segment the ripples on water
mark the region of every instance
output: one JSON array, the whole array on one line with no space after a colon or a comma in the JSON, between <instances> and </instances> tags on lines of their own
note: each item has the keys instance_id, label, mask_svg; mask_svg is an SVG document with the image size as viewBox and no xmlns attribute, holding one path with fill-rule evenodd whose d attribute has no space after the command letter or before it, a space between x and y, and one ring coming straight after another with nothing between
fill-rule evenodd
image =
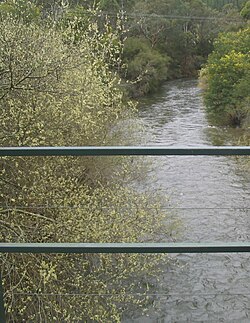
<instances>
[{"instance_id":1,"label":"ripples on water","mask_svg":"<svg viewBox=\"0 0 250 323\"><path fill-rule=\"evenodd\" d=\"M170 197L170 207L176 208L176 212L182 224L182 231L177 241L187 242L240 241L249 241L250 235L250 211L249 194L250 190L249 177L238 169L237 161L231 157L216 157L208 156L180 157L173 156L152 158L154 167L153 172L155 180L152 184L152 188L158 187ZM150 309L147 317L136 317L124 320L124 322L250 322L250 259L248 254L202 254L186 255L182 254L174 257L179 265L167 269L161 280L161 286L158 292L154 308ZM149 99L143 99L140 117L147 129L148 139L147 145L182 146L198 146L229 145L240 135L241 129L221 129L209 126L206 120L199 88L196 81L186 81L169 82L161 92Z\"/></svg>"}]
</instances>

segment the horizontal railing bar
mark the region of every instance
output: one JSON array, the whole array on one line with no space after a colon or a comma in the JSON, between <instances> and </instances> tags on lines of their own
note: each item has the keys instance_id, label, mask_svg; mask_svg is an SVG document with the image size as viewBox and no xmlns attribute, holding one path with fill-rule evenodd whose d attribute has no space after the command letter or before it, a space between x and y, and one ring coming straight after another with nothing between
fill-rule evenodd
<instances>
[{"instance_id":1,"label":"horizontal railing bar","mask_svg":"<svg viewBox=\"0 0 250 323\"><path fill-rule=\"evenodd\" d=\"M72 253L76 254L91 253L106 253L104 254L123 253L129 254L138 253L142 254L155 253L227 253L250 252L250 242L221 243L216 243L0 243L0 253L30 253L43 254L41 253L49 254L53 253L57 254Z\"/></svg>"},{"instance_id":2,"label":"horizontal railing bar","mask_svg":"<svg viewBox=\"0 0 250 323\"><path fill-rule=\"evenodd\" d=\"M239 155L250 156L250 147L246 146L236 147L225 146L221 147L212 146L214 147L166 147L162 146L144 147L123 146L95 147L88 146L90 147L0 147L0 156L136 156L177 156L192 156L196 155L201 156L207 155L214 156L220 156Z\"/></svg>"},{"instance_id":3,"label":"horizontal railing bar","mask_svg":"<svg viewBox=\"0 0 250 323\"><path fill-rule=\"evenodd\" d=\"M75 205L71 206L57 205L35 205L31 204L26 206L16 205L1 205L0 203L0 208L6 209L4 210L7 211L13 211L24 210L32 208L39 209L78 209L85 208L86 204ZM238 206L240 207L163 207L164 210L218 210L216 211L223 210L230 210L235 211L240 210L238 211L246 210L250 210L250 207L242 207ZM154 209L154 207L148 207L148 209Z\"/></svg>"},{"instance_id":4,"label":"horizontal railing bar","mask_svg":"<svg viewBox=\"0 0 250 323\"><path fill-rule=\"evenodd\" d=\"M168 292L164 293L156 293L144 292L139 293L134 292L136 293L122 293L123 296L149 296L153 297L157 296L160 297L172 297L181 296L185 297L190 296L197 297L197 296L201 297L214 296L250 296L250 294L242 292L243 293L226 293L222 292L212 293L201 293L197 294L187 293L172 293ZM13 292L12 295L17 296L34 296L38 297L47 296L63 296L74 297L72 296L85 297L91 296L98 297L111 297L120 296L119 292L115 293L109 292L111 293L62 293L30 292Z\"/></svg>"}]
</instances>

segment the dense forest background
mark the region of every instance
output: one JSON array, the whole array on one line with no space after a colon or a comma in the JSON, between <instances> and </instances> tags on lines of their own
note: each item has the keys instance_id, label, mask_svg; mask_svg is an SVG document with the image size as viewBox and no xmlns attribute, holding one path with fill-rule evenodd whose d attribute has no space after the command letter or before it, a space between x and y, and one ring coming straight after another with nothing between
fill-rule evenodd
<instances>
[{"instance_id":1,"label":"dense forest background","mask_svg":"<svg viewBox=\"0 0 250 323\"><path fill-rule=\"evenodd\" d=\"M207 60L214 47L213 43L220 32L236 31L246 23L246 13L244 16L244 6L247 1L243 0L185 0L171 1L158 0L153 3L147 0L137 1L130 0L72 1L37 1L32 2L34 16L53 19L65 24L74 22L82 33L90 22L96 22L100 28L108 21L109 27L117 32L119 23L119 31L123 46L121 61L111 68L119 69L119 74L123 81L123 85L130 97L138 97L156 91L165 80L187 77L197 77L198 72ZM11 2L2 3L2 10L11 10ZM25 10L24 3L20 11Z\"/></svg>"},{"instance_id":2,"label":"dense forest background","mask_svg":"<svg viewBox=\"0 0 250 323\"><path fill-rule=\"evenodd\" d=\"M240 13L246 1L225 1L221 0L213 1L191 0L167 1L159 0L153 3L147 0L139 1L128 1L104 0L99 2L87 1L72 2L72 7L65 16L76 16L82 21L86 15L89 7L100 11L101 16L112 17L111 26L115 29L115 23L120 20L123 36L124 46L122 56L123 65L120 69L120 74L123 80L128 81L123 84L130 96L137 97L153 92L158 89L160 84L167 80L185 77L195 77L213 49L213 42L220 32L236 30L244 25L244 19ZM102 18L98 17L99 24Z\"/></svg>"},{"instance_id":3,"label":"dense forest background","mask_svg":"<svg viewBox=\"0 0 250 323\"><path fill-rule=\"evenodd\" d=\"M250 2L238 0L158 0L153 2L146 0L132 1L126 0L74 1L64 0L44 1L7 0L0 3L0 146L88 146L129 144L134 143L133 126L128 122L137 111L133 99L157 91L162 83L171 79L200 77L209 118L224 125L249 127L250 41L249 19L250 15ZM1 225L0 240L6 242L134 242L171 240L176 230L176 222L171 227L167 221L172 216L163 210L164 199L159 195L136 190L131 181L140 180L146 166L139 160L119 158L47 158L0 158L0 221ZM154 277L160 272L162 261L169 261L158 257L138 255L32 256L9 256L1 256L1 273L4 283L7 317L10 322L32 321L37 322L61 320L94 322L109 321L120 321L123 313L130 308L142 309L148 300L145 294L156 283ZM138 292L143 296L139 299L133 296ZM89 297L101 294L109 297ZM65 295L61 299L52 295Z\"/></svg>"}]
</instances>

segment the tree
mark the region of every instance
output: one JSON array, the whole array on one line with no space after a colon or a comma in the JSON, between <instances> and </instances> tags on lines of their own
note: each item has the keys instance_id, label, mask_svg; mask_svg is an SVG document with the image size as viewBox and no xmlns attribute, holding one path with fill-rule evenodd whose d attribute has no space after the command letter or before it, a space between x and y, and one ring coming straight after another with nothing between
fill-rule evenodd
<instances>
[{"instance_id":1,"label":"tree","mask_svg":"<svg viewBox=\"0 0 250 323\"><path fill-rule=\"evenodd\" d=\"M29 23L32 21L39 21L41 17L41 8L33 3L32 1L20 0L17 1L13 0L7 0L2 3L0 3L0 11L1 15L6 15L10 14L18 19L22 19L24 22Z\"/></svg>"},{"instance_id":2,"label":"tree","mask_svg":"<svg viewBox=\"0 0 250 323\"><path fill-rule=\"evenodd\" d=\"M119 77L109 70L112 59L117 59L111 54L119 48L114 47L116 36L109 31L99 34L96 24L92 24L76 44L73 30L70 25L60 30L50 26L24 23L11 16L5 16L0 18L0 120L1 124L0 135L1 146L19 146L106 145L117 143L115 125L129 116L134 109L131 103L125 104L119 85ZM160 204L154 198L138 192L126 183L131 175L131 159L49 158L0 158L0 201L1 241L22 242L131 242L158 239L168 231L160 220L166 216L161 211ZM137 291L145 293L143 282L157 272L159 257L155 256L124 255L40 256L1 256L1 267L6 296L9 321L105 321L118 321L127 304L139 307L145 298L136 299L131 295Z\"/></svg>"},{"instance_id":3,"label":"tree","mask_svg":"<svg viewBox=\"0 0 250 323\"><path fill-rule=\"evenodd\" d=\"M240 13L243 18L249 20L250 18L250 1L247 1L242 9Z\"/></svg>"},{"instance_id":4,"label":"tree","mask_svg":"<svg viewBox=\"0 0 250 323\"><path fill-rule=\"evenodd\" d=\"M246 28L235 33L236 32L221 34L215 43L215 49L209 58L208 63L203 72L207 85L205 92L205 101L207 106L207 110L212 119L221 122L219 123L238 126L242 125L249 115L249 89L248 91L249 80L250 60L249 62L250 38L250 32L249 28Z\"/></svg>"},{"instance_id":5,"label":"tree","mask_svg":"<svg viewBox=\"0 0 250 323\"><path fill-rule=\"evenodd\" d=\"M138 1L131 12L134 16L134 19L128 17L128 37L135 37L141 40L146 39L154 50L158 52L160 56L165 56L168 61L170 60L167 76L164 68L162 79L195 76L202 65L213 48L213 40L222 28L218 20L210 20L211 16L215 18L220 14L206 6L203 2L198 0L186 1L174 1L170 0L166 1L158 0L157 2L147 1ZM126 48L131 41L127 40ZM162 82L159 77L159 84Z\"/></svg>"},{"instance_id":6,"label":"tree","mask_svg":"<svg viewBox=\"0 0 250 323\"><path fill-rule=\"evenodd\" d=\"M124 77L131 82L135 82L130 90L130 94L135 97L140 96L155 91L164 80L167 80L168 76L168 70L170 62L170 58L165 55L163 55L156 50L150 46L150 44L147 40L139 38L133 37L129 37L124 44L123 57L123 61L125 65L125 73Z\"/></svg>"}]
</instances>

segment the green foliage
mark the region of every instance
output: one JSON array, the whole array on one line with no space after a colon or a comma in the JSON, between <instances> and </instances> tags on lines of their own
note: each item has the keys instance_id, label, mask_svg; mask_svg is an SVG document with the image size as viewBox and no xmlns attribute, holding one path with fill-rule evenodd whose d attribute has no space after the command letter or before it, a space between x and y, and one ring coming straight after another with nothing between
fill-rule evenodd
<instances>
[{"instance_id":1,"label":"green foliage","mask_svg":"<svg viewBox=\"0 0 250 323\"><path fill-rule=\"evenodd\" d=\"M61 28L65 29L67 28L71 28L75 35L76 41L80 38L81 38L81 35L85 33L88 28L89 24L91 24L93 21L92 11L81 6L75 6L77 7L70 8L64 13L63 17L59 20L58 24Z\"/></svg>"},{"instance_id":2,"label":"green foliage","mask_svg":"<svg viewBox=\"0 0 250 323\"><path fill-rule=\"evenodd\" d=\"M123 55L123 61L126 67L126 73L125 77L130 81L135 81L135 86L133 86L133 96L138 96L149 93L156 90L158 88L162 81L166 80L168 76L168 70L170 59L165 55L163 55L154 49L150 46L150 42L144 39L134 37L130 37L125 40Z\"/></svg>"},{"instance_id":3,"label":"green foliage","mask_svg":"<svg viewBox=\"0 0 250 323\"><path fill-rule=\"evenodd\" d=\"M207 110L211 117L215 117L220 123L239 126L242 125L247 118L249 113L249 97L250 67L249 51L250 49L250 28L246 28L236 33L230 33L222 34L215 43L215 50L210 56L206 67L203 72L203 77L205 77L207 85L205 92L205 101L207 105Z\"/></svg>"},{"instance_id":4,"label":"green foliage","mask_svg":"<svg viewBox=\"0 0 250 323\"><path fill-rule=\"evenodd\" d=\"M41 17L41 11L39 6L35 5L32 1L22 0L7 0L2 3L0 3L0 15L3 16L10 15L20 20L20 19L27 23L29 23L33 21L39 21Z\"/></svg>"},{"instance_id":5,"label":"green foliage","mask_svg":"<svg viewBox=\"0 0 250 323\"><path fill-rule=\"evenodd\" d=\"M187 1L181 0L177 1L169 0L165 1L161 0L153 1L146 0L136 2L130 13L134 15L133 19L127 18L126 26L129 31L127 35L128 39L125 43L125 51L124 58L128 68L127 77L131 80L131 74L134 74L134 91L135 95L140 95L154 90L166 79L185 77L193 77L197 76L197 72L206 61L209 53L213 50L213 42L219 32L232 27L237 29L242 23L242 19L235 8L229 8L223 12L219 12L208 7L203 1L197 0ZM150 59L149 56L154 56L154 61L159 60L159 68L155 74L153 70L150 74L145 73L141 75L140 82L136 82L139 72L144 69ZM136 45L138 47L143 46L143 51L135 56L130 53ZM204 20L194 19L192 17L204 17ZM190 17L183 19L174 19L181 16ZM210 17L219 18L214 20L206 19L206 17ZM143 44L142 45L136 44L136 39ZM234 19L234 22L228 22L227 19ZM165 55L165 62L162 60ZM170 15L174 18L169 19Z\"/></svg>"},{"instance_id":6,"label":"green foliage","mask_svg":"<svg viewBox=\"0 0 250 323\"><path fill-rule=\"evenodd\" d=\"M100 0L99 3L99 8L104 11L111 12L115 12L119 11L120 6L119 5L117 1L115 0Z\"/></svg>"},{"instance_id":7,"label":"green foliage","mask_svg":"<svg viewBox=\"0 0 250 323\"><path fill-rule=\"evenodd\" d=\"M220 10L224 8L224 7L228 5L232 5L234 7L239 9L243 5L246 0L203 0L203 1L206 5L215 9Z\"/></svg>"},{"instance_id":8,"label":"green foliage","mask_svg":"<svg viewBox=\"0 0 250 323\"><path fill-rule=\"evenodd\" d=\"M243 18L249 20L250 18L250 1L247 1L242 9L240 13Z\"/></svg>"},{"instance_id":9,"label":"green foliage","mask_svg":"<svg viewBox=\"0 0 250 323\"><path fill-rule=\"evenodd\" d=\"M66 144L71 145L73 142L80 145L85 143L94 144L101 141L107 127L112 121L116 120L121 112L121 103L122 97L116 88L112 73L108 70L107 63L103 64L103 57L98 56L100 52L108 54L109 50L104 48L107 42L102 42L103 50L99 41L101 37L92 35L93 40L91 44L85 40L77 46L71 45L65 46L63 39L58 37L54 30L44 30L31 24L25 33L13 24L4 29L0 37L1 46L0 50L1 58L1 78L0 97L4 108L1 117L6 126L2 128L2 145L44 145L50 142L55 145ZM82 118L83 123L78 125L75 129L69 123L69 116ZM18 135L13 137L9 136L8 123ZM76 129L86 136L79 138ZM21 117L15 113L22 109ZM91 118L89 122L84 122L87 117ZM25 130L32 124L28 132ZM53 138L58 142L53 143ZM6 122L6 118L12 121ZM15 46L12 45L15 39ZM49 127L52 121L53 126ZM102 100L100 105L98 100ZM69 124L71 129L67 129Z\"/></svg>"},{"instance_id":10,"label":"green foliage","mask_svg":"<svg viewBox=\"0 0 250 323\"><path fill-rule=\"evenodd\" d=\"M14 10L18 16L24 19L28 14L28 22L38 20L33 11L39 9L44 17L49 17L52 24L56 23L59 28L66 29L71 29L71 35L66 35L74 38L75 42L79 41L87 30L89 25L96 23L100 32L105 33L108 26L121 40L128 39L125 43L124 63L129 67L126 74L122 68L121 55L116 53L117 63L109 67L120 72L120 76L125 77L124 83L129 80L130 85L126 86L132 96L139 96L154 91L167 79L186 77L197 77L197 72L206 61L209 53L213 50L213 42L220 31L237 31L244 21L243 17L246 9L243 9L241 16L236 5L226 0L207 1L197 0L159 0L155 1L143 0L136 1L132 0L119 1L115 0L102 0L98 1L84 0L37 0L33 2L21 0L6 0L2 5L9 12ZM131 63L128 58L129 46L133 46L133 39L138 39L145 48L145 54L141 53L138 57L131 57ZM212 17L219 20L197 20L192 17ZM178 16L191 18L179 19L174 19ZM223 1L223 6L218 3ZM238 0L239 5L243 3ZM169 16L174 17L169 20ZM218 10L213 9L216 6Z\"/></svg>"},{"instance_id":11,"label":"green foliage","mask_svg":"<svg viewBox=\"0 0 250 323\"><path fill-rule=\"evenodd\" d=\"M69 24L64 28L40 26L33 23L27 24L10 17L0 19L0 136L1 146L81 146L118 144L116 128L133 113L133 104L124 102L123 95L119 89L119 78L108 68L117 61L116 53L120 47L119 40L109 29L100 34L95 23L90 25L76 42L75 29ZM0 203L1 241L22 242L132 242L157 239L168 234L168 229L161 223L166 215L161 210L161 201L144 193L139 193L127 184L133 174L131 159L115 158L0 158ZM147 290L142 283L158 273L159 256L121 255L79 255L49 256L8 255L1 257L1 266L6 296L8 320L17 322L92 321L119 321L122 313L129 305L142 307L145 298L136 299L133 295L136 290L143 294ZM49 296L57 294L63 296Z\"/></svg>"}]
</instances>

